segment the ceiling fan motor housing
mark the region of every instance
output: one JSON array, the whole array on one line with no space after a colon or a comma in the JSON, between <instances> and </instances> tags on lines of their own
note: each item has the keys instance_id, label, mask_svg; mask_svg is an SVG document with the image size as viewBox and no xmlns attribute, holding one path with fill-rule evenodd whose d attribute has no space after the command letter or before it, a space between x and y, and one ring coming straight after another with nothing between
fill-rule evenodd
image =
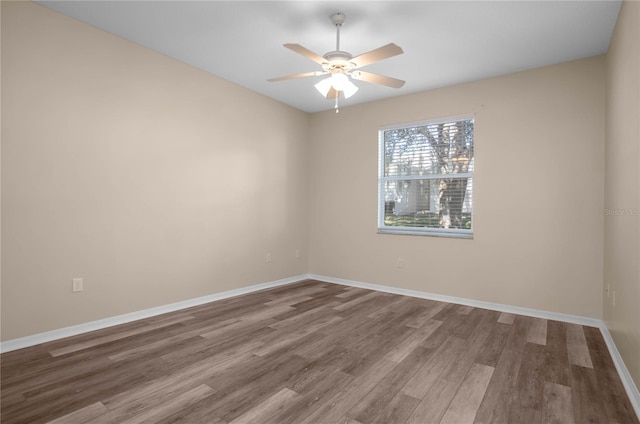
<instances>
[{"instance_id":1,"label":"ceiling fan motor housing","mask_svg":"<svg viewBox=\"0 0 640 424\"><path fill-rule=\"evenodd\" d=\"M355 64L349 61L354 57L350 53L343 51L332 51L322 55L327 61L327 63L323 64L323 70L330 72L341 72L343 73L348 72L355 68Z\"/></svg>"}]
</instances>

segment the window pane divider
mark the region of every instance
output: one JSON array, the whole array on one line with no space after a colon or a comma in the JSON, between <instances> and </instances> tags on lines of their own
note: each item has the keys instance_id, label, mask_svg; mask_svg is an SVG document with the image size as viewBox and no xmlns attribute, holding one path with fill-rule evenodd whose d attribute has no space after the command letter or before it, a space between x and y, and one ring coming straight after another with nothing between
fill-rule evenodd
<instances>
[{"instance_id":1,"label":"window pane divider","mask_svg":"<svg viewBox=\"0 0 640 424\"><path fill-rule=\"evenodd\" d=\"M414 180L437 179L442 179L465 178L472 178L474 174L470 173L453 173L451 174L427 174L423 175L391 176L385 176L380 179L383 181L397 181Z\"/></svg>"}]
</instances>

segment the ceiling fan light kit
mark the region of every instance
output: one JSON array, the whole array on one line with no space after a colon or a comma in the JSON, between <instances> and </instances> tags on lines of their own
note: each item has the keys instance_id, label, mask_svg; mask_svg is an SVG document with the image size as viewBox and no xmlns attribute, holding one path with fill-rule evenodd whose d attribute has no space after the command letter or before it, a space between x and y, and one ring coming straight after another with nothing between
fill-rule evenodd
<instances>
[{"instance_id":1,"label":"ceiling fan light kit","mask_svg":"<svg viewBox=\"0 0 640 424\"><path fill-rule=\"evenodd\" d=\"M330 16L331 21L336 28L336 50L328 52L321 56L298 44L284 44L285 47L321 65L323 71L315 71L274 78L267 80L273 82L329 74L330 76L315 84L315 88L327 99L335 99L335 109L338 113L338 100L341 95L346 99L351 97L358 91L358 87L352 82L350 78L374 84L395 88L403 87L405 81L356 69L387 58L402 54L403 50L398 46L391 43L355 57L349 53L340 50L340 29L346 18L343 13L336 13Z\"/></svg>"},{"instance_id":2,"label":"ceiling fan light kit","mask_svg":"<svg viewBox=\"0 0 640 424\"><path fill-rule=\"evenodd\" d=\"M349 98L355 94L358 90L358 87L352 82L348 78L344 73L334 73L328 78L322 80L315 85L315 87L321 94L324 98L333 98L328 96L332 87L336 92L342 92L345 98Z\"/></svg>"}]
</instances>

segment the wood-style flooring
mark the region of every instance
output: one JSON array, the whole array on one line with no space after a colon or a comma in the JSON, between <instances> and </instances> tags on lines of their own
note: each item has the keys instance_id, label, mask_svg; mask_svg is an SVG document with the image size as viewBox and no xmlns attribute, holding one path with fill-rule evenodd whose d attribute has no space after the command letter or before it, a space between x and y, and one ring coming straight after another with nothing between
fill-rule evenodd
<instances>
[{"instance_id":1,"label":"wood-style flooring","mask_svg":"<svg viewBox=\"0 0 640 424\"><path fill-rule=\"evenodd\" d=\"M589 327L313 281L304 281L3 354L1 358L1 423L201 423L314 424L433 423L448 424L481 423L639 423L623 387L599 329Z\"/></svg>"}]
</instances>

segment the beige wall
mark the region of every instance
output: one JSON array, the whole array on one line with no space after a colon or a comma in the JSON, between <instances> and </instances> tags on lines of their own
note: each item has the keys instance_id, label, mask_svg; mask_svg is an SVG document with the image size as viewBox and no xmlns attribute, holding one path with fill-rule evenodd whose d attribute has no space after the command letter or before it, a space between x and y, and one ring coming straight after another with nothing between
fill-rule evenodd
<instances>
[{"instance_id":1,"label":"beige wall","mask_svg":"<svg viewBox=\"0 0 640 424\"><path fill-rule=\"evenodd\" d=\"M312 115L311 121L311 224L310 271L317 274L499 303L599 318L602 312L604 125L604 56L593 58L352 107L343 107L338 115L331 111ZM475 113L476 138L474 192L474 240L433 237L377 234L377 131L380 126L464 114ZM404 258L404 268L396 268L397 258Z\"/></svg>"},{"instance_id":2,"label":"beige wall","mask_svg":"<svg viewBox=\"0 0 640 424\"><path fill-rule=\"evenodd\" d=\"M287 106L32 3L2 2L2 340L6 340L244 286L302 274L307 271L307 145L308 115ZM71 279L84 277L85 292L71 294ZM264 263L267 252L272 254L272 263ZM295 258L296 247L303 251L300 260Z\"/></svg>"},{"instance_id":3,"label":"beige wall","mask_svg":"<svg viewBox=\"0 0 640 424\"><path fill-rule=\"evenodd\" d=\"M602 317L605 64L603 56L353 107L311 116L34 4L2 3L2 151L2 340L9 339L306 272L469 298L598 318ZM476 163L473 240L376 234L377 130L378 126L469 113L476 116ZM70 292L72 277L85 277L85 292L76 295ZM267 251L274 257L270 264L263 262ZM396 268L397 257L404 258L404 268ZM303 258L295 259L295 248L301 249Z\"/></svg>"},{"instance_id":4,"label":"beige wall","mask_svg":"<svg viewBox=\"0 0 640 424\"><path fill-rule=\"evenodd\" d=\"M604 290L609 285L611 291L610 296L604 298L604 319L627 366L638 387L640 387L640 219L638 212L640 204L640 2L624 1L607 56L606 170L605 185L605 247ZM615 292L615 307L613 303L613 292Z\"/></svg>"}]
</instances>

